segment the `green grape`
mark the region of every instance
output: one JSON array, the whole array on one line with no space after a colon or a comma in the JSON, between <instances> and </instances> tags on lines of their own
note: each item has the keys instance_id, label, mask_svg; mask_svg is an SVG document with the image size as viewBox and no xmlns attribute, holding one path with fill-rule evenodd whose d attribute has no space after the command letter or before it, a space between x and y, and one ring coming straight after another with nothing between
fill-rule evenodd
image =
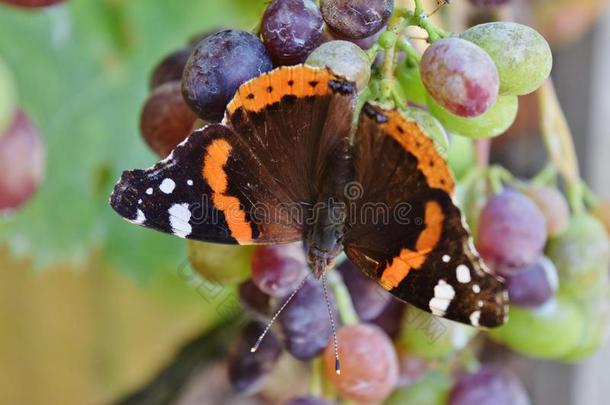
<instances>
[{"instance_id":1,"label":"green grape","mask_svg":"<svg viewBox=\"0 0 610 405\"><path fill-rule=\"evenodd\" d=\"M395 390L391 397L385 403L385 405L446 405L448 400L449 394L452 387L452 382L449 376L438 371L434 371L425 376L421 381L409 387Z\"/></svg>"},{"instance_id":2,"label":"green grape","mask_svg":"<svg viewBox=\"0 0 610 405\"><path fill-rule=\"evenodd\" d=\"M608 339L610 332L610 286L607 282L601 292L586 297L578 303L580 309L584 319L584 324L579 343L571 351L561 358L562 361L569 362L574 362L585 359L595 353Z\"/></svg>"},{"instance_id":3,"label":"green grape","mask_svg":"<svg viewBox=\"0 0 610 405\"><path fill-rule=\"evenodd\" d=\"M489 335L492 339L528 356L536 358L551 359L559 358L566 355L578 345L584 325L582 315L577 306L563 295L558 295L556 299L537 309L527 309L511 306L509 313L509 319L508 323L498 328L489 331Z\"/></svg>"},{"instance_id":4,"label":"green grape","mask_svg":"<svg viewBox=\"0 0 610 405\"><path fill-rule=\"evenodd\" d=\"M448 161L456 179L460 179L475 165L475 150L474 143L468 138L460 136L451 136L451 144L448 155Z\"/></svg>"},{"instance_id":5,"label":"green grape","mask_svg":"<svg viewBox=\"0 0 610 405\"><path fill-rule=\"evenodd\" d=\"M0 136L2 136L11 121L16 109L16 91L13 77L9 68L1 58L0 61Z\"/></svg>"},{"instance_id":6,"label":"green grape","mask_svg":"<svg viewBox=\"0 0 610 405\"><path fill-rule=\"evenodd\" d=\"M449 149L449 142L447 134L441 123L429 113L418 108L406 108L401 110L404 115L416 121L424 133L430 137L435 143L436 149L442 156L446 157Z\"/></svg>"},{"instance_id":7,"label":"green grape","mask_svg":"<svg viewBox=\"0 0 610 405\"><path fill-rule=\"evenodd\" d=\"M426 359L433 359L446 357L464 348L473 336L477 333L477 329L441 318L434 316L409 305L407 313L403 321L403 325L398 340L398 344L408 352Z\"/></svg>"},{"instance_id":8,"label":"green grape","mask_svg":"<svg viewBox=\"0 0 610 405\"><path fill-rule=\"evenodd\" d=\"M251 266L251 257L254 251L254 247L244 246L236 246L212 244L188 240L187 243L189 261L198 274L208 281L221 284L237 284L249 278Z\"/></svg>"},{"instance_id":9,"label":"green grape","mask_svg":"<svg viewBox=\"0 0 610 405\"><path fill-rule=\"evenodd\" d=\"M410 65L407 63L403 63L398 68L396 77L401 89L404 94L406 100L417 104L426 105L426 91L421 78L419 67L416 65Z\"/></svg>"},{"instance_id":10,"label":"green grape","mask_svg":"<svg viewBox=\"0 0 610 405\"><path fill-rule=\"evenodd\" d=\"M371 73L370 61L366 53L360 47L349 41L337 40L333 40L325 43L318 47L309 55L305 63L308 65L316 67L328 67L335 73L342 76L356 83L357 87L361 90L365 88L369 81Z\"/></svg>"},{"instance_id":11,"label":"green grape","mask_svg":"<svg viewBox=\"0 0 610 405\"><path fill-rule=\"evenodd\" d=\"M538 88L549 75L552 67L552 54L546 39L535 30L527 26L511 22L493 22L474 26L463 33L459 36L476 44L487 52L496 64L500 78L500 94L507 95L522 95L530 93Z\"/></svg>"},{"instance_id":12,"label":"green grape","mask_svg":"<svg viewBox=\"0 0 610 405\"><path fill-rule=\"evenodd\" d=\"M518 98L515 96L499 96L494 105L481 115L477 117L471 118L461 117L451 113L436 103L432 97L428 95L427 102L431 112L445 127L450 132L467 137L474 138L484 138L497 136L505 132L512 124L515 120L518 108Z\"/></svg>"},{"instance_id":13,"label":"green grape","mask_svg":"<svg viewBox=\"0 0 610 405\"><path fill-rule=\"evenodd\" d=\"M604 227L594 216L585 213L576 215L572 217L565 232L559 236L550 240L547 250L548 255L556 265L559 272L561 289L569 294L580 295L591 290L606 277L610 263L610 252L608 236Z\"/></svg>"}]
</instances>

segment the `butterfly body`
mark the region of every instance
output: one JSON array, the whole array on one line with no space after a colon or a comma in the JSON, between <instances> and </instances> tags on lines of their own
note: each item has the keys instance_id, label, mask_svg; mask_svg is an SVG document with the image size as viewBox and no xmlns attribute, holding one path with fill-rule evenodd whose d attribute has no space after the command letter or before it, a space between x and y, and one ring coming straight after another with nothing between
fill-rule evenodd
<instances>
[{"instance_id":1,"label":"butterfly body","mask_svg":"<svg viewBox=\"0 0 610 405\"><path fill-rule=\"evenodd\" d=\"M357 90L355 85L326 69L297 66L280 68L243 84L229 104L222 124L209 124L194 132L165 159L149 169L124 172L111 197L111 206L128 221L177 236L207 242L237 244L264 244L306 241L311 269L318 278L342 251L366 274L395 296L433 314L475 326L492 327L504 323L507 316L507 292L501 280L489 272L477 254L462 216L452 199L454 181L446 162L416 122L405 118L398 110L388 110L373 103L366 103L358 119L354 120ZM352 122L358 123L354 134Z\"/></svg>"}]
</instances>

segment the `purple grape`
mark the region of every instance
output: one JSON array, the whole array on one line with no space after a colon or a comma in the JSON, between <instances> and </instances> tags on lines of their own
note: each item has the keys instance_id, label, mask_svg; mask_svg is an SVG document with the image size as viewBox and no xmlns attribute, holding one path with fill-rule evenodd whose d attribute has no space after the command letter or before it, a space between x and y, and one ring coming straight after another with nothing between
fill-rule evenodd
<instances>
[{"instance_id":1,"label":"purple grape","mask_svg":"<svg viewBox=\"0 0 610 405\"><path fill-rule=\"evenodd\" d=\"M171 53L165 57L156 67L151 75L150 88L153 89L165 83L175 81L181 81L183 73L185 67L191 52L191 48L184 48Z\"/></svg>"},{"instance_id":2,"label":"purple grape","mask_svg":"<svg viewBox=\"0 0 610 405\"><path fill-rule=\"evenodd\" d=\"M462 376L453 388L449 397L449 405L530 405L530 400L524 387L514 374L506 370L491 366L484 366L477 372L473 374Z\"/></svg>"},{"instance_id":3,"label":"purple grape","mask_svg":"<svg viewBox=\"0 0 610 405\"><path fill-rule=\"evenodd\" d=\"M155 151L160 157L165 157L181 142L190 134L197 117L187 105L182 97L180 81L174 81L165 83L155 88L144 105L140 119L140 129L144 139L151 149Z\"/></svg>"},{"instance_id":4,"label":"purple grape","mask_svg":"<svg viewBox=\"0 0 610 405\"><path fill-rule=\"evenodd\" d=\"M321 11L324 19L331 29L341 35L353 39L362 39L373 35L381 30L386 24L394 9L394 0L324 0L321 5Z\"/></svg>"},{"instance_id":5,"label":"purple grape","mask_svg":"<svg viewBox=\"0 0 610 405\"><path fill-rule=\"evenodd\" d=\"M0 213L3 214L20 208L29 201L37 190L44 176L45 160L45 149L38 131L23 111L17 111L14 115L12 121L4 133L0 135Z\"/></svg>"},{"instance_id":6,"label":"purple grape","mask_svg":"<svg viewBox=\"0 0 610 405\"><path fill-rule=\"evenodd\" d=\"M339 266L338 270L342 276L348 290L352 298L355 310L362 321L370 321L377 317L386 307L392 296L369 277L365 276L363 272L355 265L351 261L347 260Z\"/></svg>"},{"instance_id":7,"label":"purple grape","mask_svg":"<svg viewBox=\"0 0 610 405\"><path fill-rule=\"evenodd\" d=\"M542 255L538 260L519 273L506 277L506 283L509 294L510 302L523 307L539 307L555 296L559 282L557 269L551 260Z\"/></svg>"},{"instance_id":8,"label":"purple grape","mask_svg":"<svg viewBox=\"0 0 610 405\"><path fill-rule=\"evenodd\" d=\"M496 7L504 5L510 3L511 0L469 0L469 1L473 6L482 7Z\"/></svg>"},{"instance_id":9,"label":"purple grape","mask_svg":"<svg viewBox=\"0 0 610 405\"><path fill-rule=\"evenodd\" d=\"M258 247L255 251L252 257L252 276L253 282L257 285L260 290L269 295L278 298L285 297L294 291L308 273L308 268L305 254L301 243L295 243L293 244L271 245Z\"/></svg>"},{"instance_id":10,"label":"purple grape","mask_svg":"<svg viewBox=\"0 0 610 405\"><path fill-rule=\"evenodd\" d=\"M254 393L259 390L265 377L271 372L280 356L282 351L281 344L275 335L270 331L265 337L258 348L257 352L250 352L253 345L264 330L265 326L257 322L250 322L244 328L241 335L234 344L228 357L228 370L229 380L234 390L241 393Z\"/></svg>"},{"instance_id":11,"label":"purple grape","mask_svg":"<svg viewBox=\"0 0 610 405\"><path fill-rule=\"evenodd\" d=\"M285 403L285 405L333 405L334 403L321 398L313 397L309 396L311 397L303 397L292 399Z\"/></svg>"},{"instance_id":12,"label":"purple grape","mask_svg":"<svg viewBox=\"0 0 610 405\"><path fill-rule=\"evenodd\" d=\"M491 57L482 49L473 43L456 37L451 37L434 42L423 54L420 67L422 80L431 97L439 104L453 114L463 117L476 117L487 111L495 103L499 90L499 78L497 69Z\"/></svg>"},{"instance_id":13,"label":"purple grape","mask_svg":"<svg viewBox=\"0 0 610 405\"><path fill-rule=\"evenodd\" d=\"M527 266L535 261L541 254L547 239L547 230L544 216L538 207L528 198L522 194L512 189L506 189L501 193L492 197L488 200L481 213L479 223L477 246L485 262L497 273L503 275L511 275L523 270Z\"/></svg>"},{"instance_id":14,"label":"purple grape","mask_svg":"<svg viewBox=\"0 0 610 405\"><path fill-rule=\"evenodd\" d=\"M378 316L371 320L370 323L374 324L381 328L386 334L392 338L397 337L400 331L401 325L401 320L402 320L407 308L406 304L398 299L392 298Z\"/></svg>"},{"instance_id":15,"label":"purple grape","mask_svg":"<svg viewBox=\"0 0 610 405\"><path fill-rule=\"evenodd\" d=\"M320 44L324 25L324 21L319 10L313 0L273 0L267 8L264 14L261 27L262 38L267 50L273 59L276 65L292 65L304 62L310 52Z\"/></svg>"},{"instance_id":16,"label":"purple grape","mask_svg":"<svg viewBox=\"0 0 610 405\"><path fill-rule=\"evenodd\" d=\"M182 92L187 103L201 118L211 121L218 121L222 118L226 106L232 98L239 86L248 80L271 70L273 66L262 42L253 34L238 30L225 30L209 36L203 40L194 48L185 68L182 80Z\"/></svg>"},{"instance_id":17,"label":"purple grape","mask_svg":"<svg viewBox=\"0 0 610 405\"><path fill-rule=\"evenodd\" d=\"M382 33L386 31L386 27L383 27L380 31L370 36L360 39L355 39L344 36L338 33L331 30L325 30L322 35L322 39L321 42L327 42L335 40L343 40L351 42L357 45L364 50L370 49L378 40Z\"/></svg>"},{"instance_id":18,"label":"purple grape","mask_svg":"<svg viewBox=\"0 0 610 405\"><path fill-rule=\"evenodd\" d=\"M66 0L0 0L0 3L4 3L24 8L35 8L46 7L61 3L62 3Z\"/></svg>"},{"instance_id":19,"label":"purple grape","mask_svg":"<svg viewBox=\"0 0 610 405\"><path fill-rule=\"evenodd\" d=\"M295 357L301 360L310 360L322 352L329 342L332 332L331 323L323 292L321 281L311 279L307 281L293 299L283 311L278 318L286 349ZM335 322L338 318L335 301L329 290L330 304Z\"/></svg>"},{"instance_id":20,"label":"purple grape","mask_svg":"<svg viewBox=\"0 0 610 405\"><path fill-rule=\"evenodd\" d=\"M266 319L271 316L271 297L260 290L252 280L248 280L239 285L238 290L239 299L243 307L262 319Z\"/></svg>"}]
</instances>

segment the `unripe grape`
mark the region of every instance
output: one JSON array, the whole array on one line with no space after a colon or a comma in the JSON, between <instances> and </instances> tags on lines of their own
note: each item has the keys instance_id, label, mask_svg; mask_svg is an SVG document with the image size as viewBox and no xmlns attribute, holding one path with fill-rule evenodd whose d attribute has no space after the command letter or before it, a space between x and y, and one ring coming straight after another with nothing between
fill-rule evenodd
<instances>
[{"instance_id":1,"label":"unripe grape","mask_svg":"<svg viewBox=\"0 0 610 405\"><path fill-rule=\"evenodd\" d=\"M568 204L565 198L557 188L546 186L529 186L524 191L527 196L537 205L545 217L548 235L551 237L559 235L567 228L570 217L570 213Z\"/></svg>"},{"instance_id":2,"label":"unripe grape","mask_svg":"<svg viewBox=\"0 0 610 405\"><path fill-rule=\"evenodd\" d=\"M13 120L0 137L0 215L19 209L30 200L38 188L44 176L45 162L45 149L38 130L22 111L16 111L13 116Z\"/></svg>"},{"instance_id":3,"label":"unripe grape","mask_svg":"<svg viewBox=\"0 0 610 405\"><path fill-rule=\"evenodd\" d=\"M342 76L351 81L355 82L360 91L367 86L371 73L370 62L366 53L359 47L352 42L336 40L324 43L313 51L306 60L306 64L315 67L328 67L335 73Z\"/></svg>"},{"instance_id":4,"label":"unripe grape","mask_svg":"<svg viewBox=\"0 0 610 405\"><path fill-rule=\"evenodd\" d=\"M231 349L228 358L228 370L229 380L234 390L240 393L255 393L260 389L265 377L270 373L280 357L282 349L279 341L272 331L267 334L259 346L257 351L251 352L252 345L262 333L265 327L264 325L257 322L250 322L244 328L241 334Z\"/></svg>"},{"instance_id":5,"label":"unripe grape","mask_svg":"<svg viewBox=\"0 0 610 405\"><path fill-rule=\"evenodd\" d=\"M310 52L320 44L324 23L321 13L316 4L311 0L273 0L266 9L262 19L261 32L265 46L273 59L276 65L291 65L304 62Z\"/></svg>"},{"instance_id":6,"label":"unripe grape","mask_svg":"<svg viewBox=\"0 0 610 405\"><path fill-rule=\"evenodd\" d=\"M191 52L191 48L183 48L171 53L158 63L151 75L150 84L150 88L153 89L165 83L176 81L180 82L182 78L183 72Z\"/></svg>"},{"instance_id":7,"label":"unripe grape","mask_svg":"<svg viewBox=\"0 0 610 405\"><path fill-rule=\"evenodd\" d=\"M559 278L557 270L554 264L546 256L542 256L537 260L519 273L506 277L506 284L509 294L510 302L521 307L538 307L544 304L554 297L559 285Z\"/></svg>"},{"instance_id":8,"label":"unripe grape","mask_svg":"<svg viewBox=\"0 0 610 405\"><path fill-rule=\"evenodd\" d=\"M608 270L610 263L610 252L608 236L604 227L594 216L585 213L573 216L566 230L559 236L550 240L547 253L557 266L563 289L577 295L590 290L607 278Z\"/></svg>"},{"instance_id":9,"label":"unripe grape","mask_svg":"<svg viewBox=\"0 0 610 405\"><path fill-rule=\"evenodd\" d=\"M477 334L477 329L469 326L437 317L409 305L407 314L403 319L401 331L398 341L400 347L408 352L426 359L436 359L446 357L460 350L464 349L472 337Z\"/></svg>"},{"instance_id":10,"label":"unripe grape","mask_svg":"<svg viewBox=\"0 0 610 405\"><path fill-rule=\"evenodd\" d=\"M443 124L448 131L465 137L476 138L486 138L498 136L508 130L515 120L518 110L518 98L515 96L499 96L494 104L484 113L478 117L470 118L461 117L451 113L434 101L429 94L427 98L427 103L431 113Z\"/></svg>"},{"instance_id":11,"label":"unripe grape","mask_svg":"<svg viewBox=\"0 0 610 405\"><path fill-rule=\"evenodd\" d=\"M394 8L394 0L323 0L321 6L321 11L325 21L331 29L344 36L355 39L360 39L368 37L380 31L386 24Z\"/></svg>"},{"instance_id":12,"label":"unripe grape","mask_svg":"<svg viewBox=\"0 0 610 405\"><path fill-rule=\"evenodd\" d=\"M420 66L422 80L431 97L442 106L453 114L463 117L477 117L487 111L495 102L498 95L499 83L498 73L494 62L484 50L470 42L456 37L451 37L434 42L423 54Z\"/></svg>"},{"instance_id":13,"label":"unripe grape","mask_svg":"<svg viewBox=\"0 0 610 405\"><path fill-rule=\"evenodd\" d=\"M415 65L411 66L407 63L402 63L397 70L397 80L407 100L414 103L424 105L426 104L426 91L421 78L419 67Z\"/></svg>"},{"instance_id":14,"label":"unripe grape","mask_svg":"<svg viewBox=\"0 0 610 405\"><path fill-rule=\"evenodd\" d=\"M526 390L523 385L514 374L505 369L501 369L495 366L488 365L481 368L475 373L461 376L451 391L448 405L527 405L531 403Z\"/></svg>"},{"instance_id":15,"label":"unripe grape","mask_svg":"<svg viewBox=\"0 0 610 405\"><path fill-rule=\"evenodd\" d=\"M339 356L341 363L341 374L335 373L335 353L332 343L327 347L324 353L324 360L327 377L333 382L342 396L352 400L367 403L378 403L387 398L396 385L398 377L398 362L396 353L392 342L382 330L375 326L368 324L358 324L340 328L338 332Z\"/></svg>"},{"instance_id":16,"label":"unripe grape","mask_svg":"<svg viewBox=\"0 0 610 405\"><path fill-rule=\"evenodd\" d=\"M250 246L242 246L220 245L189 240L187 241L188 257L191 265L203 278L211 282L221 284L237 284L249 278L250 274L250 264L254 248Z\"/></svg>"},{"instance_id":17,"label":"unripe grape","mask_svg":"<svg viewBox=\"0 0 610 405\"><path fill-rule=\"evenodd\" d=\"M564 296L558 295L556 299L537 309L526 309L511 305L509 321L504 325L489 331L489 336L494 340L505 345L514 350L531 357L549 359L558 358L566 355L578 345L584 325L582 315L576 306Z\"/></svg>"},{"instance_id":18,"label":"unripe grape","mask_svg":"<svg viewBox=\"0 0 610 405\"><path fill-rule=\"evenodd\" d=\"M144 139L151 149L155 151L160 157L165 157L181 142L190 134L197 117L188 106L183 99L181 89L181 85L179 81L174 81L163 84L155 88L145 104L140 117L140 129Z\"/></svg>"},{"instance_id":19,"label":"unripe grape","mask_svg":"<svg viewBox=\"0 0 610 405\"><path fill-rule=\"evenodd\" d=\"M502 193L495 195L489 199L482 212L479 220L478 231L477 247L485 262L498 274L510 275L523 270L526 266L532 263L541 255L547 239L546 223L543 215L537 206L528 198L522 194L512 189L505 189Z\"/></svg>"},{"instance_id":20,"label":"unripe grape","mask_svg":"<svg viewBox=\"0 0 610 405\"><path fill-rule=\"evenodd\" d=\"M257 285L260 290L269 295L278 298L285 297L295 290L308 273L307 263L302 243L292 243L294 244L270 245L257 247L252 257L252 276L253 282Z\"/></svg>"},{"instance_id":21,"label":"unripe grape","mask_svg":"<svg viewBox=\"0 0 610 405\"><path fill-rule=\"evenodd\" d=\"M475 149L473 141L465 137L459 136L452 136L448 156L448 161L456 179L460 179L475 165Z\"/></svg>"},{"instance_id":22,"label":"unripe grape","mask_svg":"<svg viewBox=\"0 0 610 405\"><path fill-rule=\"evenodd\" d=\"M449 393L452 387L452 381L447 375L439 371L432 371L420 381L413 385L406 388L402 388L395 390L391 397L383 405L447 405Z\"/></svg>"},{"instance_id":23,"label":"unripe grape","mask_svg":"<svg viewBox=\"0 0 610 405\"><path fill-rule=\"evenodd\" d=\"M9 68L1 58L0 61L0 138L4 133L13 118L16 110L16 100L17 98L14 78Z\"/></svg>"},{"instance_id":24,"label":"unripe grape","mask_svg":"<svg viewBox=\"0 0 610 405\"><path fill-rule=\"evenodd\" d=\"M492 22L475 26L462 33L460 37L476 44L489 54L497 67L500 79L500 93L506 95L522 95L530 93L540 87L551 71L552 65L552 53L547 41L535 30L527 26L512 22Z\"/></svg>"},{"instance_id":25,"label":"unripe grape","mask_svg":"<svg viewBox=\"0 0 610 405\"><path fill-rule=\"evenodd\" d=\"M226 106L232 98L239 86L248 80L271 70L273 66L262 42L253 34L238 30L225 30L209 36L195 46L184 70L182 81L182 92L187 103L201 118L211 121L218 121L222 118Z\"/></svg>"},{"instance_id":26,"label":"unripe grape","mask_svg":"<svg viewBox=\"0 0 610 405\"><path fill-rule=\"evenodd\" d=\"M403 109L401 111L405 116L414 120L417 122L423 132L434 141L436 149L440 155L446 157L449 150L449 141L447 133L441 123L436 118L426 111L419 108L412 107Z\"/></svg>"}]
</instances>

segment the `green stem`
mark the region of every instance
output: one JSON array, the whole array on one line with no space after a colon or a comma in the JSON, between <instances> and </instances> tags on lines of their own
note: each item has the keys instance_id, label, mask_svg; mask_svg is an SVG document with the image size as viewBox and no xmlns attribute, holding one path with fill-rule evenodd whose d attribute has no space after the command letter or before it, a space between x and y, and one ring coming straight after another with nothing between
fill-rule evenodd
<instances>
[{"instance_id":1,"label":"green stem","mask_svg":"<svg viewBox=\"0 0 610 405\"><path fill-rule=\"evenodd\" d=\"M535 185L541 186L544 185L556 185L557 179L557 168L551 164L547 164L543 169L532 178L530 182Z\"/></svg>"},{"instance_id":2,"label":"green stem","mask_svg":"<svg viewBox=\"0 0 610 405\"><path fill-rule=\"evenodd\" d=\"M311 363L311 371L310 378L309 387L308 391L310 396L317 397L323 397L323 375L324 371L323 369L324 365L322 356L317 356Z\"/></svg>"},{"instance_id":3,"label":"green stem","mask_svg":"<svg viewBox=\"0 0 610 405\"><path fill-rule=\"evenodd\" d=\"M398 40L397 45L399 50L403 51L407 56L411 60L417 64L421 63L421 55L417 49L412 45L408 38L401 36Z\"/></svg>"},{"instance_id":4,"label":"green stem","mask_svg":"<svg viewBox=\"0 0 610 405\"><path fill-rule=\"evenodd\" d=\"M341 319L343 325L354 325L359 323L359 319L353 305L351 297L343 281L338 273L332 271L328 273L328 280L335 297Z\"/></svg>"}]
</instances>

